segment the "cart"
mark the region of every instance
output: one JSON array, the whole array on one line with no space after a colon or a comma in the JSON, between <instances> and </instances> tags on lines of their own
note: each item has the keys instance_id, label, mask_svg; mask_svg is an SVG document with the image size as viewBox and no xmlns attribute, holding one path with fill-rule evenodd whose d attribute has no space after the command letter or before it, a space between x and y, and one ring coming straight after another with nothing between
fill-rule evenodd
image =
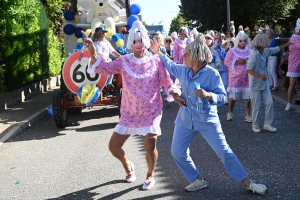
<instances>
[{"instance_id":1,"label":"cart","mask_svg":"<svg viewBox=\"0 0 300 200\"><path fill-rule=\"evenodd\" d=\"M122 75L118 74L114 75L112 80L113 88L108 87L107 84L110 75L92 73L94 74L88 74L87 71L89 59L90 56L89 51L85 51L81 60L82 61L78 61L81 51L71 54L63 64L61 75L61 83L60 90L55 92L53 96L53 102L52 102L54 117L54 122L58 128L64 128L67 126L68 114L80 114L84 108L88 107L101 106L113 105L118 106L119 112L120 116L120 110L122 91ZM101 91L100 95L97 100L93 104L88 106L81 103L77 94L79 87L85 84L95 84Z\"/></svg>"}]
</instances>

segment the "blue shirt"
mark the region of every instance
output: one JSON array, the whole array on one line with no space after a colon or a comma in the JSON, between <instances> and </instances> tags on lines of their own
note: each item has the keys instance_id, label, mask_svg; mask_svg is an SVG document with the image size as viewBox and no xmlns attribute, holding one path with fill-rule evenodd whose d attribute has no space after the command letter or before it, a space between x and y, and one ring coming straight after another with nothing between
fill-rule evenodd
<instances>
[{"instance_id":1,"label":"blue shirt","mask_svg":"<svg viewBox=\"0 0 300 200\"><path fill-rule=\"evenodd\" d=\"M273 39L270 44L269 47L269 48L272 47L277 47L278 46L278 42L277 39L273 38ZM270 55L273 56L278 56L278 53L274 53L276 54Z\"/></svg>"},{"instance_id":2,"label":"blue shirt","mask_svg":"<svg viewBox=\"0 0 300 200\"><path fill-rule=\"evenodd\" d=\"M222 61L225 59L226 55L226 51L222 46L220 49L218 48L215 49L217 53L218 53L221 60ZM218 71L228 71L228 67L223 64L223 62L221 62L221 65L218 69Z\"/></svg>"},{"instance_id":3,"label":"blue shirt","mask_svg":"<svg viewBox=\"0 0 300 200\"><path fill-rule=\"evenodd\" d=\"M182 86L182 98L184 98L186 102L186 106L181 106L178 113L174 124L178 125L183 126L187 128L196 130L200 130L201 124L209 122L212 123L220 123L219 118L217 112L217 106L222 106L227 99L226 96L226 92L222 81L219 72L215 69L204 62L203 67L194 76L192 69L187 68L186 64L177 64L171 60L166 56L162 56L161 59L168 71L172 74L177 78L178 78ZM206 98L201 98L202 102L202 112L199 112L196 108L196 103L198 102L198 98L194 92L194 88L195 82L200 83L200 87L206 91L211 93L213 101L210 101Z\"/></svg>"}]
</instances>

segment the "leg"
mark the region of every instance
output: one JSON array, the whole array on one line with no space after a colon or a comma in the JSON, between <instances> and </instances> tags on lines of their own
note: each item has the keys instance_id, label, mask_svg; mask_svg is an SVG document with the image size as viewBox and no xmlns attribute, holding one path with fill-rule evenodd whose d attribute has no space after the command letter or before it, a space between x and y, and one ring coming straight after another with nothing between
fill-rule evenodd
<instances>
[{"instance_id":1,"label":"leg","mask_svg":"<svg viewBox=\"0 0 300 200\"><path fill-rule=\"evenodd\" d=\"M235 100L233 98L229 98L228 103L228 112L231 113L233 112L233 109L235 105Z\"/></svg>"},{"instance_id":2,"label":"leg","mask_svg":"<svg viewBox=\"0 0 300 200\"><path fill-rule=\"evenodd\" d=\"M200 173L197 169L191 157L190 156L189 146L191 142L194 138L198 132L193 130L188 129L180 126L175 126L174 132L173 136L171 149L171 153L176 163L189 182L193 181L199 177Z\"/></svg>"},{"instance_id":3,"label":"leg","mask_svg":"<svg viewBox=\"0 0 300 200\"><path fill-rule=\"evenodd\" d=\"M295 89L296 81L297 83L297 78L295 77L290 77L290 84L288 90L288 103L291 103L292 101Z\"/></svg>"},{"instance_id":4,"label":"leg","mask_svg":"<svg viewBox=\"0 0 300 200\"><path fill-rule=\"evenodd\" d=\"M273 101L271 91L268 89L266 89L262 91L261 96L263 102L265 106L265 119L264 124L266 124L271 125L273 121Z\"/></svg>"},{"instance_id":5,"label":"leg","mask_svg":"<svg viewBox=\"0 0 300 200\"><path fill-rule=\"evenodd\" d=\"M250 108L248 99L245 99L243 100L244 102L245 116L245 117L249 115L250 115Z\"/></svg>"},{"instance_id":6,"label":"leg","mask_svg":"<svg viewBox=\"0 0 300 200\"><path fill-rule=\"evenodd\" d=\"M258 125L257 119L261 103L261 91L259 90L253 90L251 93L251 98L250 96L251 101L252 111L252 127L259 128L259 123Z\"/></svg>"},{"instance_id":7,"label":"leg","mask_svg":"<svg viewBox=\"0 0 300 200\"><path fill-rule=\"evenodd\" d=\"M144 143L144 147L146 152L146 159L148 167L148 170L146 179L154 179L154 172L158 156L158 152L156 147L157 137L157 136L158 135L149 133L145 137Z\"/></svg>"},{"instance_id":8,"label":"leg","mask_svg":"<svg viewBox=\"0 0 300 200\"><path fill-rule=\"evenodd\" d=\"M109 142L109 149L110 151L113 155L115 157L121 162L127 174L131 171L130 163L128 159L125 154L124 149L123 151L122 147L127 139L131 136L129 135L121 135L115 132L114 132Z\"/></svg>"},{"instance_id":9,"label":"leg","mask_svg":"<svg viewBox=\"0 0 300 200\"><path fill-rule=\"evenodd\" d=\"M226 92L228 87L228 71L221 71L219 72L224 85ZM227 92L227 100L229 97L229 93Z\"/></svg>"},{"instance_id":10,"label":"leg","mask_svg":"<svg viewBox=\"0 0 300 200\"><path fill-rule=\"evenodd\" d=\"M231 149L227 143L221 127L221 125L218 121L218 123L206 123L202 126L203 132L201 129L200 132L201 134L215 152L223 164L227 172L235 182L240 182L248 177L248 175L240 162L237 157Z\"/></svg>"},{"instance_id":11,"label":"leg","mask_svg":"<svg viewBox=\"0 0 300 200\"><path fill-rule=\"evenodd\" d=\"M270 57L269 58L270 66L271 72L270 70L272 77L273 81L273 85L274 89L277 89L278 87L278 80L276 71L277 61L277 56L272 56Z\"/></svg>"}]
</instances>

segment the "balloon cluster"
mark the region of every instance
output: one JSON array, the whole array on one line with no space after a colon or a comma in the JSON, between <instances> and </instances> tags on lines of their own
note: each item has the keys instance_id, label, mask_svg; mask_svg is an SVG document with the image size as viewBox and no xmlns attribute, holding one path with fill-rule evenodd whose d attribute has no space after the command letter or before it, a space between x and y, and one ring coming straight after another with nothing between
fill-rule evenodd
<instances>
[{"instance_id":1,"label":"balloon cluster","mask_svg":"<svg viewBox=\"0 0 300 200\"><path fill-rule=\"evenodd\" d=\"M77 38L81 38L82 36L81 30L83 30L83 29L78 27L76 28L73 24L69 23L71 24L66 24L63 29L63 30L66 35L70 35L75 34L75 35ZM75 20L75 15L71 11L67 11L64 13L64 17L66 21L71 21Z\"/></svg>"},{"instance_id":2,"label":"balloon cluster","mask_svg":"<svg viewBox=\"0 0 300 200\"><path fill-rule=\"evenodd\" d=\"M132 4L129 9L130 11L131 16L129 17L127 21L127 26L128 24L131 29L133 22L139 20L139 17L137 16L140 12L141 11L141 7L137 4ZM128 28L127 32L129 30Z\"/></svg>"},{"instance_id":3,"label":"balloon cluster","mask_svg":"<svg viewBox=\"0 0 300 200\"><path fill-rule=\"evenodd\" d=\"M117 52L118 52L123 55L127 53L126 50L126 48L124 46L124 41L121 36L121 34L117 33L116 33L111 29L108 28L107 30L106 37L110 38L116 43L117 49L116 48Z\"/></svg>"},{"instance_id":4,"label":"balloon cluster","mask_svg":"<svg viewBox=\"0 0 300 200\"><path fill-rule=\"evenodd\" d=\"M73 49L73 53L78 51L82 49L83 45L83 42L85 38L85 35L84 37L83 33L81 37L77 39L77 43L75 49ZM89 35L92 30L90 29L88 29L84 32L88 35ZM71 53L68 54L71 55Z\"/></svg>"},{"instance_id":5,"label":"balloon cluster","mask_svg":"<svg viewBox=\"0 0 300 200\"><path fill-rule=\"evenodd\" d=\"M82 85L78 90L77 94L79 99L82 104L86 104L86 106L89 106L96 102L98 98L99 97L101 92L99 88L98 88L95 83L92 87L90 84L84 84L86 85Z\"/></svg>"}]
</instances>

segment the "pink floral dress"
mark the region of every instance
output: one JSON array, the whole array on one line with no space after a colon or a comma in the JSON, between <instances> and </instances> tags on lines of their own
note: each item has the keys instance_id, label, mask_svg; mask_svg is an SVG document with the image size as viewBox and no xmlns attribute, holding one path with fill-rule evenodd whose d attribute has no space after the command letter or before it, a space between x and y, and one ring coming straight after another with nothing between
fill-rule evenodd
<instances>
[{"instance_id":1,"label":"pink floral dress","mask_svg":"<svg viewBox=\"0 0 300 200\"><path fill-rule=\"evenodd\" d=\"M182 40L179 38L177 38L174 43L174 51L173 60L174 62L178 62L178 64L185 64L185 61L183 57L184 53L184 50L186 46L186 43L187 39Z\"/></svg>"},{"instance_id":2,"label":"pink floral dress","mask_svg":"<svg viewBox=\"0 0 300 200\"><path fill-rule=\"evenodd\" d=\"M290 39L290 42L294 44L289 45L289 50L288 67L288 71L286 76L291 77L300 77L300 35L295 34L294 33Z\"/></svg>"},{"instance_id":3,"label":"pink floral dress","mask_svg":"<svg viewBox=\"0 0 300 200\"><path fill-rule=\"evenodd\" d=\"M163 104L160 91L160 86L164 86L169 93L172 90L179 90L173 83L168 72L164 67L158 56L153 56L152 53L147 53L147 55L142 58L136 58L132 53L121 57L114 61L106 63L101 61L99 57L95 64L89 66L88 73L92 73L94 71L99 74L114 74L118 73L122 74L123 87L122 90L121 115L118 125L115 127L114 131L120 134L129 134L146 135L149 133L154 133L161 136L160 124L162 116L162 110ZM169 96L169 101L174 100Z\"/></svg>"},{"instance_id":4,"label":"pink floral dress","mask_svg":"<svg viewBox=\"0 0 300 200\"><path fill-rule=\"evenodd\" d=\"M228 82L229 82L227 90L229 92L236 92L234 93L243 92L250 92L249 87L248 74L246 68L246 64L239 65L235 65L235 62L240 59L244 59L248 60L250 55L250 49L246 45L245 49L240 49L236 47L231 48L227 53L224 62L224 64L228 67L229 71L229 77Z\"/></svg>"}]
</instances>

